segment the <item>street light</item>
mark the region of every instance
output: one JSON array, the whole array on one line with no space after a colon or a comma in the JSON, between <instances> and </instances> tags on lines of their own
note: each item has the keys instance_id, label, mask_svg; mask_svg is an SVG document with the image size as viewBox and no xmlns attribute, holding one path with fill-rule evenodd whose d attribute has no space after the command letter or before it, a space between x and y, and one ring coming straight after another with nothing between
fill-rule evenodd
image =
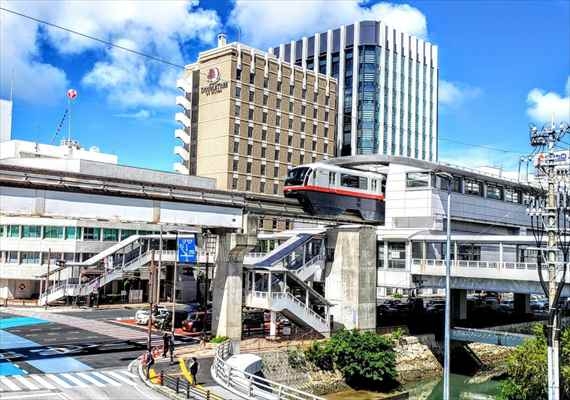
<instances>
[{"instance_id":1,"label":"street light","mask_svg":"<svg viewBox=\"0 0 570 400\"><path fill-rule=\"evenodd\" d=\"M204 246L206 251L205 277L205 286L203 300L204 305L203 306L204 311L202 325L202 332L204 333L206 328L207 314L208 310L209 286L209 244L210 232L206 229L202 234Z\"/></svg>"},{"instance_id":2,"label":"street light","mask_svg":"<svg viewBox=\"0 0 570 400\"><path fill-rule=\"evenodd\" d=\"M453 177L451 174L444 172L436 172L437 176L446 178L447 182L447 213L446 236L446 254L445 259L446 263L445 296L445 312L444 335L444 366L443 389L443 400L450 400L450 317L451 306L450 297L450 286L451 264L450 254L451 248L451 192Z\"/></svg>"}]
</instances>

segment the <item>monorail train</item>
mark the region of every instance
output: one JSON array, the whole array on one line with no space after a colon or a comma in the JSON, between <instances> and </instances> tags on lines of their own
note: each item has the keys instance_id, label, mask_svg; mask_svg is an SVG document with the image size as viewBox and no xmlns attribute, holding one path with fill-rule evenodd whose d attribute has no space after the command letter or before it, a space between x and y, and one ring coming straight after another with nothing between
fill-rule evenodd
<instances>
[{"instance_id":1,"label":"monorail train","mask_svg":"<svg viewBox=\"0 0 570 400\"><path fill-rule=\"evenodd\" d=\"M345 212L358 214L364 220L383 223L385 215L385 205L384 201L386 176L382 174L339 167L322 163L314 163L299 166L290 170L284 184L284 193L285 197L297 198L305 211L312 215L320 215L335 216Z\"/></svg>"}]
</instances>

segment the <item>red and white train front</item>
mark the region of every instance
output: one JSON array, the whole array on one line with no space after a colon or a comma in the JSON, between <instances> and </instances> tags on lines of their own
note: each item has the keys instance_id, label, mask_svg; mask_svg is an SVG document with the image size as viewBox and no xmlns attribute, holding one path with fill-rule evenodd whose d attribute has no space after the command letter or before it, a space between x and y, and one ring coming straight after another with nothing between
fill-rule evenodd
<instances>
[{"instance_id":1,"label":"red and white train front","mask_svg":"<svg viewBox=\"0 0 570 400\"><path fill-rule=\"evenodd\" d=\"M313 215L323 215L334 216L346 212L358 214L362 219L384 223L385 207L384 199L386 179L385 175L372 172L350 169L319 163L299 166L290 170L284 185L284 196L297 198L305 211Z\"/></svg>"}]
</instances>

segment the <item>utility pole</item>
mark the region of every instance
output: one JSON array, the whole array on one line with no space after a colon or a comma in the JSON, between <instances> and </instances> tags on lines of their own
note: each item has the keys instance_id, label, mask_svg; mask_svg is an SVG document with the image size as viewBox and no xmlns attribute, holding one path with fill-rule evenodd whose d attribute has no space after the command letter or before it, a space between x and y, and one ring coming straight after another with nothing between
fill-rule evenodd
<instances>
[{"instance_id":1,"label":"utility pole","mask_svg":"<svg viewBox=\"0 0 570 400\"><path fill-rule=\"evenodd\" d=\"M154 249L151 252L151 260L149 272L149 292L148 296L149 300L149 308L148 329L148 333L147 345L149 353L152 349L152 326L153 308L154 286L153 282L154 276Z\"/></svg>"},{"instance_id":2,"label":"utility pole","mask_svg":"<svg viewBox=\"0 0 570 400\"><path fill-rule=\"evenodd\" d=\"M530 134L530 140L531 146L543 150L536 158L535 165L546 177L547 182L546 195L546 201L535 199L529 209L533 231L539 252L538 257L542 257L541 251L542 243L542 232L546 231L546 262L548 273L548 282L544 281L542 273L542 259L537 260L540 283L548 299L549 305L549 317L546 328L548 373L547 382L548 400L560 400L560 373L559 358L560 336L559 299L565 284L569 245L567 236L568 232L567 225L568 218L567 184L560 185L561 181L565 180L568 172L568 167L566 158L561 165L555 152L555 146L563 135L570 132L570 127L566 124L561 124L557 131L553 121L550 127L543 127L540 131L535 127L531 127ZM558 264L563 266L562 280L557 282ZM566 174L557 175L557 167L562 167L566 169ZM559 263L558 256L560 250L563 256L563 262ZM545 148L547 156L543 155Z\"/></svg>"},{"instance_id":3,"label":"utility pole","mask_svg":"<svg viewBox=\"0 0 570 400\"><path fill-rule=\"evenodd\" d=\"M176 233L176 237L175 241L176 245L176 251L174 263L173 279L172 298L172 320L171 322L172 336L174 339L175 329L175 323L176 301L176 292L177 272L178 250L178 230Z\"/></svg>"}]
</instances>

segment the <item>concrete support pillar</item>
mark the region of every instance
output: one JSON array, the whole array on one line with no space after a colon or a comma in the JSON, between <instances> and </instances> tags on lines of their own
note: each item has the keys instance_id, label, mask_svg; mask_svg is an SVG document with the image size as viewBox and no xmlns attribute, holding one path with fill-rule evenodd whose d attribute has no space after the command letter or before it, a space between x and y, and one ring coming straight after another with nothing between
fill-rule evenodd
<instances>
[{"instance_id":1,"label":"concrete support pillar","mask_svg":"<svg viewBox=\"0 0 570 400\"><path fill-rule=\"evenodd\" d=\"M239 343L241 339L242 323L243 287L243 258L255 245L257 239L255 235L228 233L219 235L218 251L216 262L216 272L213 281L213 300L212 331L218 336L226 336L235 341L234 345L235 351L239 353Z\"/></svg>"},{"instance_id":2,"label":"concrete support pillar","mask_svg":"<svg viewBox=\"0 0 570 400\"><path fill-rule=\"evenodd\" d=\"M514 296L514 313L520 315L525 314L529 314L531 313L530 302L530 296L529 294L521 293L515 293Z\"/></svg>"},{"instance_id":3,"label":"concrete support pillar","mask_svg":"<svg viewBox=\"0 0 570 400\"><path fill-rule=\"evenodd\" d=\"M270 314L270 330L269 335L271 339L275 339L277 336L277 312L273 311L271 311Z\"/></svg>"},{"instance_id":4,"label":"concrete support pillar","mask_svg":"<svg viewBox=\"0 0 570 400\"><path fill-rule=\"evenodd\" d=\"M373 227L357 226L342 226L328 232L328 239L335 247L334 259L329 269L327 265L327 274L325 278L325 297L334 305L331 309L335 324L335 328L360 329L372 330L376 329L376 288L377 284L376 257L376 231Z\"/></svg>"},{"instance_id":5,"label":"concrete support pillar","mask_svg":"<svg viewBox=\"0 0 570 400\"><path fill-rule=\"evenodd\" d=\"M427 259L427 246L426 241L422 241L421 243L422 259L423 260Z\"/></svg>"},{"instance_id":6,"label":"concrete support pillar","mask_svg":"<svg viewBox=\"0 0 570 400\"><path fill-rule=\"evenodd\" d=\"M451 308L452 320L463 320L467 319L467 290L463 289L451 289Z\"/></svg>"}]
</instances>

